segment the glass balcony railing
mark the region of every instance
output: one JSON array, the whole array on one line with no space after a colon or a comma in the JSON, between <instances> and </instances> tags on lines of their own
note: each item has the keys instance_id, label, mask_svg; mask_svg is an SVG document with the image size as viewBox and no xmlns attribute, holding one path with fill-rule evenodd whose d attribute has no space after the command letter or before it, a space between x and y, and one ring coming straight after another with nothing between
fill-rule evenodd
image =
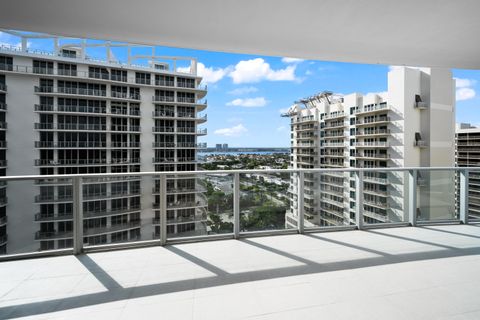
<instances>
[{"instance_id":1,"label":"glass balcony railing","mask_svg":"<svg viewBox=\"0 0 480 320\"><path fill-rule=\"evenodd\" d=\"M197 241L213 238L235 238L276 233L302 233L308 231L335 229L359 229L386 226L402 226L433 223L460 222L466 223L479 218L480 190L476 189L475 181L480 174L480 168L338 168L328 169L243 170L176 172L147 172L0 177L0 181L8 190L8 199L2 196L5 213L0 220L0 237L6 238L6 255L57 252L77 253L109 246L163 244L181 241ZM154 162L190 161L189 157L183 159L153 158Z\"/></svg>"}]
</instances>

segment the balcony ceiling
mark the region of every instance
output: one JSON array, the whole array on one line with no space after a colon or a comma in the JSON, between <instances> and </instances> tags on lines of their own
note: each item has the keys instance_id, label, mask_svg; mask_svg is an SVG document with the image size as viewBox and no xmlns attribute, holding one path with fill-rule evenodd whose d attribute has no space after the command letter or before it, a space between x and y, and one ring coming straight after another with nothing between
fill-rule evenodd
<instances>
[{"instance_id":1,"label":"balcony ceiling","mask_svg":"<svg viewBox=\"0 0 480 320\"><path fill-rule=\"evenodd\" d=\"M478 40L480 1L476 0L307 0L172 0L168 1L148 0L74 0L17 0L13 1L2 1L0 13L0 28L42 32L70 36L102 39L229 52L336 61L401 65L480 69L480 44Z\"/></svg>"}]
</instances>

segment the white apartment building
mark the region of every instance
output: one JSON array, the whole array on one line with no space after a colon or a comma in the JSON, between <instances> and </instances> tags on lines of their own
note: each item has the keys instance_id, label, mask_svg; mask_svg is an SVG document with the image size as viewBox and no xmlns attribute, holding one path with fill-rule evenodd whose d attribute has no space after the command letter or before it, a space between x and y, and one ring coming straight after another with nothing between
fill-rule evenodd
<instances>
[{"instance_id":1,"label":"white apartment building","mask_svg":"<svg viewBox=\"0 0 480 320\"><path fill-rule=\"evenodd\" d=\"M46 35L20 35L21 47L0 46L0 175L103 173L167 171L188 171L197 169L198 136L206 135L206 130L197 127L208 119L199 112L206 110L206 87L200 85L201 80L196 71L196 60L192 58L156 56L154 47L146 47L152 54L132 54L135 45L78 41ZM71 180L59 181L13 182L0 186L0 253L12 253L72 247L72 193ZM160 230L159 201L159 180L152 178L126 177L122 179L107 179L88 180L83 188L84 204L84 243L91 245L124 241L158 238ZM170 236L180 235L203 234L206 229L206 200L196 179L178 177L167 180L167 230ZM53 52L41 52L28 48L28 42L34 38L51 41ZM105 50L106 61L96 60L89 55L90 50ZM189 63L190 71L180 72L177 63ZM119 62L114 56L121 51L126 57L126 63Z\"/></svg>"},{"instance_id":2,"label":"white apartment building","mask_svg":"<svg viewBox=\"0 0 480 320\"><path fill-rule=\"evenodd\" d=\"M450 71L443 69L421 69L401 67L392 69L388 74L388 92L364 95L357 93L341 95L325 92L296 102L285 115L291 118L291 168L336 168L359 167L363 168L390 167L454 166L455 106L455 84ZM306 173L304 179L304 202L305 226L327 226L348 225L354 221L355 207L354 177L347 173L332 172L323 174ZM363 189L364 223L374 223L406 221L405 212L408 192L405 172L365 172ZM428 219L433 198L423 194L438 191L447 185L435 183L441 177L436 173L432 178L426 173L418 176L417 216ZM297 215L297 177L292 177L290 190L291 196L291 206L286 215L286 227L296 227ZM437 217L451 208L435 208Z\"/></svg>"},{"instance_id":3,"label":"white apartment building","mask_svg":"<svg viewBox=\"0 0 480 320\"><path fill-rule=\"evenodd\" d=\"M459 123L456 127L456 166L461 167L480 167L480 128L471 125L467 123ZM469 172L469 192L468 196L469 210L469 217L475 219L480 218L480 174L477 172Z\"/></svg>"}]
</instances>

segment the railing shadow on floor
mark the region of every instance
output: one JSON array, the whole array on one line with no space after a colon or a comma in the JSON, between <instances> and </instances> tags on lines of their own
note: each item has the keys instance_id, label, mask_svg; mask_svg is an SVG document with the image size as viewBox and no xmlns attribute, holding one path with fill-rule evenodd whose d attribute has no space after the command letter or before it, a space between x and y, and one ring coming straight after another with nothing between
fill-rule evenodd
<instances>
[{"instance_id":1,"label":"railing shadow on floor","mask_svg":"<svg viewBox=\"0 0 480 320\"><path fill-rule=\"evenodd\" d=\"M353 269L417 261L474 255L480 255L480 247L468 248L457 248L427 241L416 239L370 230L352 232L366 232L382 236L394 238L400 241L412 241L441 248L441 250L405 253L399 254L391 254L349 243L325 238L316 233L303 235L284 235L284 237L305 237L334 244L348 248L375 254L377 256L364 258L323 263L303 258L294 254L265 245L249 239L233 240L224 241L240 241L244 244L250 245L259 250L263 250L301 263L301 265L263 270L229 273L181 249L182 245L168 245L164 247L158 247L158 250L167 250L216 275L215 276L202 278L183 280L124 288L86 254L77 257L80 263L86 267L107 290L107 291L45 301L9 306L0 308L0 319L8 319L16 317L36 315L65 310L96 305L133 298L139 298L218 286L287 277Z\"/></svg>"}]
</instances>

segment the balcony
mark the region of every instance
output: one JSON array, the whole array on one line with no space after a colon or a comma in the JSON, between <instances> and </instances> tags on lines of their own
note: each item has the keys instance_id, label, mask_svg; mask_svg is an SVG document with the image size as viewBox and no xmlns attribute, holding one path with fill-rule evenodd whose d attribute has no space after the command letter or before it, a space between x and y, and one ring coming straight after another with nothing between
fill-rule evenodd
<instances>
[{"instance_id":1,"label":"balcony","mask_svg":"<svg viewBox=\"0 0 480 320\"><path fill-rule=\"evenodd\" d=\"M107 93L106 90L95 89L75 88L60 87L40 86L35 86L34 89L35 93L42 94L56 94L75 95L90 96L103 97L107 97Z\"/></svg>"},{"instance_id":2,"label":"balcony","mask_svg":"<svg viewBox=\"0 0 480 320\"><path fill-rule=\"evenodd\" d=\"M387 123L391 121L390 117L379 117L372 119L364 118L366 119L361 119L356 121L355 124L358 127L372 125L379 124L383 124Z\"/></svg>"},{"instance_id":3,"label":"balcony","mask_svg":"<svg viewBox=\"0 0 480 320\"><path fill-rule=\"evenodd\" d=\"M316 118L313 116L307 116L305 117L293 119L292 117L292 124L300 124L315 123L317 122Z\"/></svg>"},{"instance_id":4,"label":"balcony","mask_svg":"<svg viewBox=\"0 0 480 320\"><path fill-rule=\"evenodd\" d=\"M155 85L158 86L170 87L174 87L175 85L174 81L162 80L155 80Z\"/></svg>"},{"instance_id":5,"label":"balcony","mask_svg":"<svg viewBox=\"0 0 480 320\"><path fill-rule=\"evenodd\" d=\"M112 124L110 129L111 131L120 132L140 132L142 127L134 125L127 126L129 125L116 125Z\"/></svg>"},{"instance_id":6,"label":"balcony","mask_svg":"<svg viewBox=\"0 0 480 320\"><path fill-rule=\"evenodd\" d=\"M73 315L88 318L98 314L112 316L119 315L158 314L160 307L163 314L171 314L180 319L191 319L193 315L205 314L211 319L229 319L233 312L239 318L265 317L266 313L276 316L283 314L299 319L316 312L328 319L346 319L352 317L352 290L357 293L355 305L365 305L374 300L382 305L382 314L397 315L399 319L424 319L426 314L438 319L447 314L454 316L476 308L474 298L480 290L471 274L478 266L478 250L477 226L438 226L412 229L404 228L377 230L290 235L184 244L85 254L75 258L55 257L47 259L13 261L2 265L4 271L16 276L5 279L11 289L2 298L1 313L7 317L50 315L69 318ZM368 319L374 319L379 312L377 308L363 308L361 312ZM434 307L429 307L433 295L438 295Z\"/></svg>"},{"instance_id":7,"label":"balcony","mask_svg":"<svg viewBox=\"0 0 480 320\"><path fill-rule=\"evenodd\" d=\"M296 214L304 216L305 221L292 216L296 223L294 228L272 228L268 225L257 231L244 230L243 221L249 210L239 198L233 197L233 210L224 215L233 225L231 232L213 233L193 230L182 235L168 233L166 228L185 228L190 225L202 226L211 220L207 199L197 195L191 201L166 201L178 193L197 191L198 184L180 188L154 188L159 204L145 209L157 211L159 216L93 228L84 228L77 210L79 201L85 201L91 196L77 193L81 184L93 178L88 175L72 175L72 195L67 197L73 204L73 214L64 216L35 216L36 223L70 221L72 229L39 231L31 238L37 243L73 241L73 248L38 251L13 255L0 255L0 261L39 256L36 260L20 260L1 263L3 270L12 276L4 281L11 289L1 297L0 315L15 316L62 314L68 318L70 313L94 312L113 303L128 303L122 312L142 301L155 301L152 305L140 303L139 309L164 310L174 304L172 311L177 316L183 312L184 303L193 304L196 299L211 299L211 309L215 317L227 318L234 306L232 291L237 294L246 290L237 314L248 316L262 315L267 310L277 310L279 299L283 299L285 307L293 310L295 318L301 317L299 309L311 314L312 306L324 314L338 314L351 307L351 295L361 293L361 306L372 300L381 301L383 308L397 308L404 312L411 312L404 304L424 307L425 290L443 290L441 297L450 301L468 301L468 306L476 307L476 294L480 292L472 274L480 267L480 242L477 221L469 221L466 198L459 197L459 210L441 214L456 196L449 189L459 188L459 194L468 195L468 177L479 172L478 168L381 168L375 169L353 169L271 170L260 174L265 175L277 173L310 176L355 176L356 181L367 181L374 174L386 174L384 178L392 184L399 183L389 175L405 174L404 189L418 189L416 177L420 174L429 181L423 188L434 188L414 195L432 197L429 202L436 206L428 217L414 209L424 201L412 200L402 210L406 216L395 223L388 214L380 214L370 207L372 197L365 195L362 206L356 205L351 210L346 206L354 200L348 198L348 191L338 198L316 197L309 188L298 184L293 189L300 200L295 202ZM231 176L226 185L232 185L233 193L245 192L245 177L259 171L228 171L128 173L96 175L95 179L131 176L158 179L166 187L170 177L198 175L197 180L208 175ZM125 231L143 230L144 224L149 229L148 239L133 233L117 243L92 245L83 242L83 238L102 235L113 237ZM138 207L82 212L84 220L143 210ZM194 214L166 218L173 209L184 209L194 207ZM34 176L20 178L57 180L65 176ZM458 298L458 286L470 285L463 298ZM359 194L368 193L370 188L357 185L353 190ZM232 306L226 311L218 307L218 298ZM337 188L322 187L326 193L342 195ZM39 258L47 255L70 254L83 253L75 256ZM0 181L13 181L20 177L0 177ZM26 291L25 286L36 288L39 282L42 289ZM465 179L455 187L458 175ZM252 308L245 308L246 301L250 301ZM320 201L307 201L310 196ZM356 216L349 219L350 210ZM115 308L109 307L108 312L114 312Z\"/></svg>"},{"instance_id":8,"label":"balcony","mask_svg":"<svg viewBox=\"0 0 480 320\"><path fill-rule=\"evenodd\" d=\"M135 94L131 93L129 94L125 92L123 92L111 91L111 98L125 99L130 100L141 100L141 96L139 94Z\"/></svg>"},{"instance_id":9,"label":"balcony","mask_svg":"<svg viewBox=\"0 0 480 320\"><path fill-rule=\"evenodd\" d=\"M107 143L104 141L60 141L56 142L52 141L35 141L35 148L103 148L107 147Z\"/></svg>"},{"instance_id":10,"label":"balcony","mask_svg":"<svg viewBox=\"0 0 480 320\"><path fill-rule=\"evenodd\" d=\"M390 106L385 103L380 103L378 104L377 104L365 106L355 112L356 115L360 115L379 112L390 110Z\"/></svg>"},{"instance_id":11,"label":"balcony","mask_svg":"<svg viewBox=\"0 0 480 320\"><path fill-rule=\"evenodd\" d=\"M109 164L106 159L60 159L56 160L50 159L35 159L34 163L36 167L37 166L65 166L80 165L80 166L87 165L93 165L91 166L100 165L107 165Z\"/></svg>"},{"instance_id":12,"label":"balcony","mask_svg":"<svg viewBox=\"0 0 480 320\"><path fill-rule=\"evenodd\" d=\"M5 93L7 92L7 85L4 83L0 83L0 92Z\"/></svg>"},{"instance_id":13,"label":"balcony","mask_svg":"<svg viewBox=\"0 0 480 320\"><path fill-rule=\"evenodd\" d=\"M71 231L39 231L35 233L35 240L44 240L61 239L65 239L72 238L73 236L73 232Z\"/></svg>"},{"instance_id":14,"label":"balcony","mask_svg":"<svg viewBox=\"0 0 480 320\"><path fill-rule=\"evenodd\" d=\"M346 114L342 111L340 112L335 112L328 114L324 115L323 119L325 120L329 120L341 118L346 117Z\"/></svg>"},{"instance_id":15,"label":"balcony","mask_svg":"<svg viewBox=\"0 0 480 320\"><path fill-rule=\"evenodd\" d=\"M60 78L69 78L93 80L96 82L103 83L111 81L148 86L173 87L187 92L196 91L200 97L204 97L207 90L207 85L192 85L178 82L177 85L172 81L161 80L157 81L142 79L116 74L111 74L102 72L98 72L50 68L36 67L21 65L0 63L0 70L16 73L37 74L41 75L56 76ZM101 61L92 59L87 56L85 59L74 55L62 54L57 55L81 61L84 64L86 59L90 65L92 60L95 63L108 63L106 61ZM32 49L27 49L28 53L36 55L43 55L49 57L55 56L55 52L48 52ZM0 46L0 50L17 52L19 48L5 45ZM113 68L124 67L126 66L122 64L118 64ZM153 69L147 68L156 73L160 70L157 69ZM109 61L110 65L115 62ZM132 65L131 67L136 67Z\"/></svg>"},{"instance_id":16,"label":"balcony","mask_svg":"<svg viewBox=\"0 0 480 320\"><path fill-rule=\"evenodd\" d=\"M387 136L391 134L390 129L377 129L375 130L361 130L357 131L357 136Z\"/></svg>"},{"instance_id":17,"label":"balcony","mask_svg":"<svg viewBox=\"0 0 480 320\"><path fill-rule=\"evenodd\" d=\"M106 131L107 127L105 124L88 124L66 123L35 123L33 127L37 130L50 130L73 131Z\"/></svg>"},{"instance_id":18,"label":"balcony","mask_svg":"<svg viewBox=\"0 0 480 320\"><path fill-rule=\"evenodd\" d=\"M356 142L352 145L355 146L357 148L386 148L390 146L390 144L389 143L385 141L381 141L365 142L359 141L361 142Z\"/></svg>"},{"instance_id":19,"label":"balcony","mask_svg":"<svg viewBox=\"0 0 480 320\"><path fill-rule=\"evenodd\" d=\"M106 108L94 107L81 106L67 105L60 105L57 107L53 106L55 105L35 104L34 108L36 112L48 112L71 113L77 113L81 114L88 113L93 113L101 115L107 115Z\"/></svg>"},{"instance_id":20,"label":"balcony","mask_svg":"<svg viewBox=\"0 0 480 320\"><path fill-rule=\"evenodd\" d=\"M153 96L152 99L153 102L175 102L175 97L173 96Z\"/></svg>"},{"instance_id":21,"label":"balcony","mask_svg":"<svg viewBox=\"0 0 480 320\"><path fill-rule=\"evenodd\" d=\"M364 153L358 152L351 155L354 157L361 159L381 159L379 160L389 159L390 157L391 156L387 153Z\"/></svg>"},{"instance_id":22,"label":"balcony","mask_svg":"<svg viewBox=\"0 0 480 320\"><path fill-rule=\"evenodd\" d=\"M109 233L138 228L142 225L140 220L132 220L132 221L121 223L116 224L109 226L105 226L90 228L84 228L84 234L88 236L98 235L102 234Z\"/></svg>"}]
</instances>

